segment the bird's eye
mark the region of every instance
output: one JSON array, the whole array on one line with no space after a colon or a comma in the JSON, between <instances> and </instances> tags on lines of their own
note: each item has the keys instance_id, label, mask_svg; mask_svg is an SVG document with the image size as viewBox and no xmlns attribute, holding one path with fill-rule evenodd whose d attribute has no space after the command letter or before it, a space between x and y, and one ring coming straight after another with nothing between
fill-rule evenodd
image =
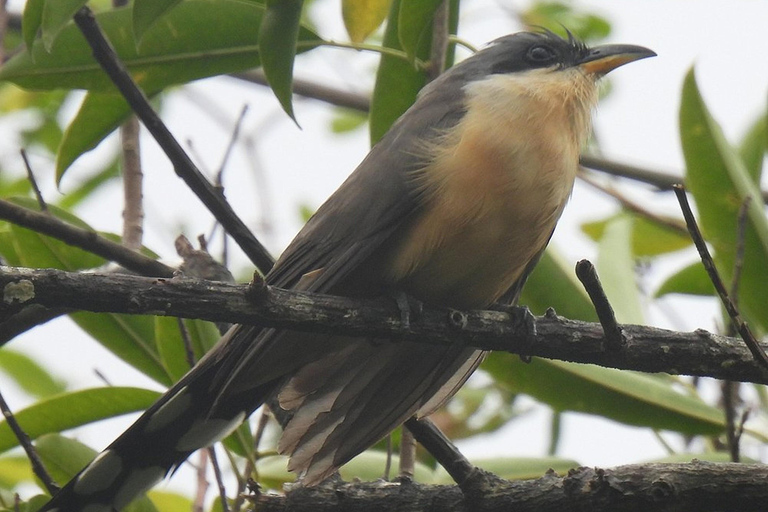
<instances>
[{"instance_id":1,"label":"bird's eye","mask_svg":"<svg viewBox=\"0 0 768 512\"><path fill-rule=\"evenodd\" d=\"M547 46L541 45L537 45L529 49L526 56L530 62L538 64L545 64L551 62L555 60L557 56L553 49Z\"/></svg>"}]
</instances>

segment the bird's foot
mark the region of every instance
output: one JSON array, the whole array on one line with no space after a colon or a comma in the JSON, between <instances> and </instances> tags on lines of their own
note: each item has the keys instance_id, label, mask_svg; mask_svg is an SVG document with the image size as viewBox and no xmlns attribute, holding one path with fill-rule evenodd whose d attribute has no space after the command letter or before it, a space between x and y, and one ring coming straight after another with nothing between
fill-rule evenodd
<instances>
[{"instance_id":1,"label":"bird's foot","mask_svg":"<svg viewBox=\"0 0 768 512\"><path fill-rule=\"evenodd\" d=\"M401 291L393 293L393 297L398 307L400 314L401 324L404 330L410 330L411 317L417 317L423 312L423 302Z\"/></svg>"}]
</instances>

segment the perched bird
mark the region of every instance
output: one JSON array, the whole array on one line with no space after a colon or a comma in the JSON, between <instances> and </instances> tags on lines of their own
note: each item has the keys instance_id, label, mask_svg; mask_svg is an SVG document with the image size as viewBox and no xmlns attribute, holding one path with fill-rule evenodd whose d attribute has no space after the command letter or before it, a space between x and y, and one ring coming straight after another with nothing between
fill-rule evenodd
<instances>
[{"instance_id":1,"label":"perched bird","mask_svg":"<svg viewBox=\"0 0 768 512\"><path fill-rule=\"evenodd\" d=\"M292 242L266 278L268 285L357 298L402 294L430 304L465 309L485 308L501 300L513 303L547 243L571 193L581 146L590 134L591 112L597 101L597 79L620 65L656 54L639 46L609 45L590 48L571 37L563 39L550 32L525 32L502 37L440 76L423 89L415 102L335 193L324 203ZM305 485L317 484L413 415L427 415L453 395L483 359L484 352L461 344L448 346L358 338L239 325L232 328L209 354L44 506L43 510L97 512L121 509L183 462L193 452L225 436L272 396L292 415L279 442L279 451L290 456L288 469L297 472Z\"/></svg>"}]
</instances>

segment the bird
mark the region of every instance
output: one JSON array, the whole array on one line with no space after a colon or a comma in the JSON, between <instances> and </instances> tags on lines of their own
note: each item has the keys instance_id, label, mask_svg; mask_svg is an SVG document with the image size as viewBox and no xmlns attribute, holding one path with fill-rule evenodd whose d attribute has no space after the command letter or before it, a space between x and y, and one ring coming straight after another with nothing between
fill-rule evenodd
<instances>
[{"instance_id":1,"label":"bird","mask_svg":"<svg viewBox=\"0 0 768 512\"><path fill-rule=\"evenodd\" d=\"M656 55L642 46L613 44L589 47L570 34L564 38L544 29L502 36L431 81L334 194L311 217L265 277L268 286L355 298L402 297L436 306L467 310L488 308L497 303L515 304L523 284L547 245L573 189L581 149L590 136L592 112L597 103L599 78L621 65ZM459 389L481 362L486 352L461 343L442 346L411 341L353 337L236 324L226 332L216 346L121 435L56 494L41 510L54 512L96 512L120 510L180 466L191 453L224 437L269 399L291 414L277 446L303 485L316 485L412 416L423 417L437 409Z\"/></svg>"}]
</instances>

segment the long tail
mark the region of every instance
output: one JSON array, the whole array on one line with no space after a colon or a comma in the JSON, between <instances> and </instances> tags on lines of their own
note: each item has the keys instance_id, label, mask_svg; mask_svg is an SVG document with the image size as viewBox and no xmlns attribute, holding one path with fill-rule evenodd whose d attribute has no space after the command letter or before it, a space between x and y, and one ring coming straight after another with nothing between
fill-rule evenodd
<instances>
[{"instance_id":1,"label":"long tail","mask_svg":"<svg viewBox=\"0 0 768 512\"><path fill-rule=\"evenodd\" d=\"M253 328L237 327L226 334L216 348L148 410L126 431L110 445L52 498L41 510L55 512L104 512L121 509L156 483L177 467L194 451L207 446L229 434L252 412L268 399L277 386L275 382L265 382L230 400L222 402L218 393L219 383L226 379L227 361L238 361L238 353L250 349L259 332Z\"/></svg>"}]
</instances>

